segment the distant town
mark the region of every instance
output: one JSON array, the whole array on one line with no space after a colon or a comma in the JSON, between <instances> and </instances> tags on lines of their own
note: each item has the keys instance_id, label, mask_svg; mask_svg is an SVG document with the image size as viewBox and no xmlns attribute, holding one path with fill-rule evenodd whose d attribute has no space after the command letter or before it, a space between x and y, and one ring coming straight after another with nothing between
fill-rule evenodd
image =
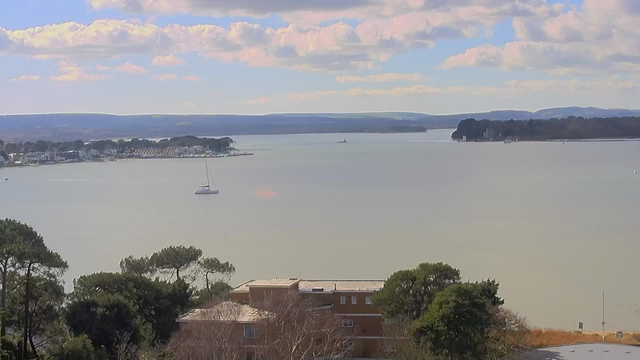
<instances>
[{"instance_id":1,"label":"distant town","mask_svg":"<svg viewBox=\"0 0 640 360\"><path fill-rule=\"evenodd\" d=\"M0 140L0 166L36 166L40 165L85 162L98 162L115 161L119 159L147 159L170 158L211 158L253 155L253 152L241 151L233 148L233 139L226 137L220 139L190 136L184 136L156 141L146 139L116 140L102 140L87 142L80 140L65 142L50 142L39 140L35 142L15 143L5 143Z\"/></svg>"}]
</instances>

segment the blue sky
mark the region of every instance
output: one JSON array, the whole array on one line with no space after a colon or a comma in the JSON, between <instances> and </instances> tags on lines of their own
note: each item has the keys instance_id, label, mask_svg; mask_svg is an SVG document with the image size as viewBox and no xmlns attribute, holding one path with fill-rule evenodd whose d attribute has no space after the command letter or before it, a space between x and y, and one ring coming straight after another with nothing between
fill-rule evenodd
<instances>
[{"instance_id":1,"label":"blue sky","mask_svg":"<svg viewBox=\"0 0 640 360\"><path fill-rule=\"evenodd\" d=\"M325 0L57 0L10 0L0 2L0 113L95 112L126 114L149 113L228 113L413 111L438 114L506 109L534 109L569 105L637 108L637 84L640 67L640 3L636 0L595 0L573 1L528 0Z\"/></svg>"}]
</instances>

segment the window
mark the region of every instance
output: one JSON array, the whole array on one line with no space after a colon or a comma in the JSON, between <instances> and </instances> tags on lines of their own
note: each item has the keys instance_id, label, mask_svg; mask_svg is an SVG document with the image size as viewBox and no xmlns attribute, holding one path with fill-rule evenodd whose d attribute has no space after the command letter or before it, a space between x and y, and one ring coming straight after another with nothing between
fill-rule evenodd
<instances>
[{"instance_id":1,"label":"window","mask_svg":"<svg viewBox=\"0 0 640 360\"><path fill-rule=\"evenodd\" d=\"M345 305L346 303L346 296L341 296L340 299L340 303L341 305Z\"/></svg>"},{"instance_id":2,"label":"window","mask_svg":"<svg viewBox=\"0 0 640 360\"><path fill-rule=\"evenodd\" d=\"M351 296L351 304L353 305L357 305L357 296Z\"/></svg>"},{"instance_id":3,"label":"window","mask_svg":"<svg viewBox=\"0 0 640 360\"><path fill-rule=\"evenodd\" d=\"M373 297L369 296L365 297L365 304L368 305L372 305L373 303Z\"/></svg>"},{"instance_id":4,"label":"window","mask_svg":"<svg viewBox=\"0 0 640 360\"><path fill-rule=\"evenodd\" d=\"M352 349L354 344L353 341L344 341L342 344L342 348L345 349Z\"/></svg>"},{"instance_id":5,"label":"window","mask_svg":"<svg viewBox=\"0 0 640 360\"><path fill-rule=\"evenodd\" d=\"M342 327L345 328L353 328L354 326L353 319L342 319Z\"/></svg>"},{"instance_id":6,"label":"window","mask_svg":"<svg viewBox=\"0 0 640 360\"><path fill-rule=\"evenodd\" d=\"M255 338L257 333L256 328L256 327L252 325L245 325L244 328L244 337L247 338Z\"/></svg>"}]
</instances>

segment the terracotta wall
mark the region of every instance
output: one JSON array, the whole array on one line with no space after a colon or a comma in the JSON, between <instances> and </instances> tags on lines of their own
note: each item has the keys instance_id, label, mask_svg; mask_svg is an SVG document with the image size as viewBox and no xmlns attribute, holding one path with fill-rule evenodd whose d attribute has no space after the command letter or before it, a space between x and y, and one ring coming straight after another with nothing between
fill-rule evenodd
<instances>
[{"instance_id":1,"label":"terracotta wall","mask_svg":"<svg viewBox=\"0 0 640 360\"><path fill-rule=\"evenodd\" d=\"M349 292L344 292L342 293L336 292L333 294L334 310L337 313L345 313L350 314L354 313L361 314L378 314L380 313L379 309L375 306L366 304L366 297L373 297L373 293ZM341 305L341 297L345 296L346 303ZM352 298L357 298L357 304L352 304Z\"/></svg>"}]
</instances>

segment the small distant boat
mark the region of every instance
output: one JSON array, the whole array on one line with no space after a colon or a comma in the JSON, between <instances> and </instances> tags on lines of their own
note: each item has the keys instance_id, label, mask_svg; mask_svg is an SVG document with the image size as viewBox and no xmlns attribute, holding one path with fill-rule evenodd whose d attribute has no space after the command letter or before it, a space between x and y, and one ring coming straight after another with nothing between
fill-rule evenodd
<instances>
[{"instance_id":1,"label":"small distant boat","mask_svg":"<svg viewBox=\"0 0 640 360\"><path fill-rule=\"evenodd\" d=\"M343 139L343 140L336 142L339 143L347 143L346 139Z\"/></svg>"},{"instance_id":2,"label":"small distant boat","mask_svg":"<svg viewBox=\"0 0 640 360\"><path fill-rule=\"evenodd\" d=\"M208 168L207 162L205 157L205 164L207 180L207 185L202 185L198 187L194 193L195 194L210 194L214 195L219 193L219 190L215 188L215 184L211 178ZM211 188L211 182L213 182L214 188Z\"/></svg>"},{"instance_id":3,"label":"small distant boat","mask_svg":"<svg viewBox=\"0 0 640 360\"><path fill-rule=\"evenodd\" d=\"M4 179L4 181L8 181L8 177L4 177L3 181Z\"/></svg>"},{"instance_id":4,"label":"small distant boat","mask_svg":"<svg viewBox=\"0 0 640 360\"><path fill-rule=\"evenodd\" d=\"M504 142L505 144L509 144L513 142L513 140L511 139L505 139Z\"/></svg>"}]
</instances>

